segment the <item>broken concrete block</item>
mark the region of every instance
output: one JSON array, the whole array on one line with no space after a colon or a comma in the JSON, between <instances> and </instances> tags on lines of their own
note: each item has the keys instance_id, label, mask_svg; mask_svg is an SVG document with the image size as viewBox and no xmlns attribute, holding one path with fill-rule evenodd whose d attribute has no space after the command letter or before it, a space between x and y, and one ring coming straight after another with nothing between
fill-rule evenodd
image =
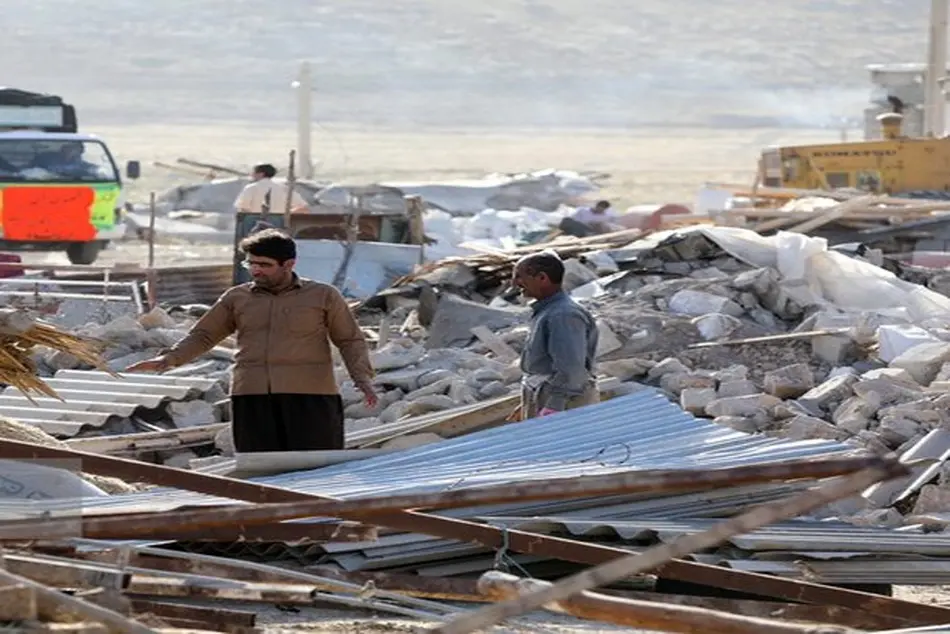
<instances>
[{"instance_id":1,"label":"broken concrete block","mask_svg":"<svg viewBox=\"0 0 950 634\"><path fill-rule=\"evenodd\" d=\"M858 396L852 396L844 401L833 411L832 418L834 424L841 429L851 434L856 434L869 428L871 420L877 409L874 404Z\"/></svg>"},{"instance_id":2,"label":"broken concrete block","mask_svg":"<svg viewBox=\"0 0 950 634\"><path fill-rule=\"evenodd\" d=\"M927 484L921 488L918 498L913 510L913 515L922 515L932 513L944 513L950 511L950 489L940 487L931 484Z\"/></svg>"},{"instance_id":3,"label":"broken concrete block","mask_svg":"<svg viewBox=\"0 0 950 634\"><path fill-rule=\"evenodd\" d=\"M710 341L728 337L740 327L742 326L742 322L737 318L733 316L721 313L712 313L695 317L692 322L704 340Z\"/></svg>"},{"instance_id":4,"label":"broken concrete block","mask_svg":"<svg viewBox=\"0 0 950 634\"><path fill-rule=\"evenodd\" d=\"M907 384L886 378L879 378L870 380L856 382L852 388L855 394L861 396L872 403L877 403L881 406L914 401L920 399L923 394L920 387L912 387Z\"/></svg>"},{"instance_id":5,"label":"broken concrete block","mask_svg":"<svg viewBox=\"0 0 950 634\"><path fill-rule=\"evenodd\" d=\"M884 368L877 368L866 371L859 377L863 380L868 380L884 378L899 382L905 383L915 387L916 383L908 371L902 368L894 368L886 367Z\"/></svg>"},{"instance_id":6,"label":"broken concrete block","mask_svg":"<svg viewBox=\"0 0 950 634\"><path fill-rule=\"evenodd\" d=\"M669 298L669 311L678 314L694 316L706 315L712 313L720 313L737 317L743 314L744 310L740 305L728 298L710 293L688 289L682 289Z\"/></svg>"},{"instance_id":7,"label":"broken concrete block","mask_svg":"<svg viewBox=\"0 0 950 634\"><path fill-rule=\"evenodd\" d=\"M712 375L720 384L731 381L743 380L747 380L749 370L745 365L731 365L725 368L713 372Z\"/></svg>"},{"instance_id":8,"label":"broken concrete block","mask_svg":"<svg viewBox=\"0 0 950 634\"><path fill-rule=\"evenodd\" d=\"M714 389L717 382L713 378L695 373L670 373L663 375L660 379L660 387L666 391L679 396L681 391L687 388L707 388Z\"/></svg>"},{"instance_id":9,"label":"broken concrete block","mask_svg":"<svg viewBox=\"0 0 950 634\"><path fill-rule=\"evenodd\" d=\"M168 411L176 428L180 429L190 427L213 424L218 422L213 405L204 400L192 400L194 401L174 402L170 403L168 407Z\"/></svg>"},{"instance_id":10,"label":"broken concrete block","mask_svg":"<svg viewBox=\"0 0 950 634\"><path fill-rule=\"evenodd\" d=\"M177 450L164 458L162 462L164 466L180 469L191 469L191 461L199 457L192 449L180 449L182 450Z\"/></svg>"},{"instance_id":11,"label":"broken concrete block","mask_svg":"<svg viewBox=\"0 0 950 634\"><path fill-rule=\"evenodd\" d=\"M859 380L853 375L840 375L827 380L802 395L798 400L807 407L827 411L831 411L840 403L853 394L852 386Z\"/></svg>"},{"instance_id":12,"label":"broken concrete block","mask_svg":"<svg viewBox=\"0 0 950 634\"><path fill-rule=\"evenodd\" d=\"M733 380L720 383L717 393L719 398L727 398L732 397L753 395L761 392L759 389L752 381L745 379Z\"/></svg>"},{"instance_id":13,"label":"broken concrete block","mask_svg":"<svg viewBox=\"0 0 950 634\"><path fill-rule=\"evenodd\" d=\"M177 328L177 322L162 308L157 306L148 312L139 316L138 319L139 324L146 330L150 330L154 328Z\"/></svg>"},{"instance_id":14,"label":"broken concrete block","mask_svg":"<svg viewBox=\"0 0 950 634\"><path fill-rule=\"evenodd\" d=\"M759 433L758 424L751 418L739 416L720 416L713 419L714 423L745 433Z\"/></svg>"},{"instance_id":15,"label":"broken concrete block","mask_svg":"<svg viewBox=\"0 0 950 634\"><path fill-rule=\"evenodd\" d=\"M405 411L405 416L416 416L436 411L443 411L457 406L457 402L449 396L439 395L429 395L410 402Z\"/></svg>"},{"instance_id":16,"label":"broken concrete block","mask_svg":"<svg viewBox=\"0 0 950 634\"><path fill-rule=\"evenodd\" d=\"M422 360L425 355L425 349L421 346L417 345L405 346L401 345L397 342L393 342L376 351L371 352L371 358L373 365L377 372L384 372L404 368L415 364Z\"/></svg>"},{"instance_id":17,"label":"broken concrete block","mask_svg":"<svg viewBox=\"0 0 950 634\"><path fill-rule=\"evenodd\" d=\"M214 446L225 456L233 456L235 453L235 448L231 425L229 425L217 433L214 438Z\"/></svg>"},{"instance_id":18,"label":"broken concrete block","mask_svg":"<svg viewBox=\"0 0 950 634\"><path fill-rule=\"evenodd\" d=\"M601 320L597 320L596 324L598 332L598 343L595 355L596 359L621 349L623 347L623 343L609 326Z\"/></svg>"},{"instance_id":19,"label":"broken concrete block","mask_svg":"<svg viewBox=\"0 0 950 634\"><path fill-rule=\"evenodd\" d=\"M707 405L706 414L713 417L726 416L738 416L751 417L763 412L767 413L782 401L772 395L762 394L751 395L725 398L718 398Z\"/></svg>"},{"instance_id":20,"label":"broken concrete block","mask_svg":"<svg viewBox=\"0 0 950 634\"><path fill-rule=\"evenodd\" d=\"M884 416L876 430L882 442L892 448L896 448L919 434L921 426L919 423L906 418L894 416Z\"/></svg>"},{"instance_id":21,"label":"broken concrete block","mask_svg":"<svg viewBox=\"0 0 950 634\"><path fill-rule=\"evenodd\" d=\"M405 400L412 401L424 396L435 394L446 394L454 382L461 379L455 378L445 378L422 387L407 394L403 397Z\"/></svg>"},{"instance_id":22,"label":"broken concrete block","mask_svg":"<svg viewBox=\"0 0 950 634\"><path fill-rule=\"evenodd\" d=\"M601 362L597 363L597 369L607 375L625 381L646 376L651 369L657 364L655 362L634 357Z\"/></svg>"},{"instance_id":23,"label":"broken concrete block","mask_svg":"<svg viewBox=\"0 0 950 634\"><path fill-rule=\"evenodd\" d=\"M681 408L690 413L699 416L704 415L705 409L709 403L716 399L717 395L715 389L711 387L686 387L680 394L680 404Z\"/></svg>"},{"instance_id":24,"label":"broken concrete block","mask_svg":"<svg viewBox=\"0 0 950 634\"><path fill-rule=\"evenodd\" d=\"M393 403L389 405L380 413L379 418L380 422L386 424L394 422L404 417L412 402L407 400L401 400Z\"/></svg>"},{"instance_id":25,"label":"broken concrete block","mask_svg":"<svg viewBox=\"0 0 950 634\"><path fill-rule=\"evenodd\" d=\"M456 379L459 377L456 373L446 369L436 369L432 370L427 370L417 377L415 386L411 387L403 387L407 391L411 391L417 388L425 387L432 384L445 379Z\"/></svg>"},{"instance_id":26,"label":"broken concrete block","mask_svg":"<svg viewBox=\"0 0 950 634\"><path fill-rule=\"evenodd\" d=\"M820 439L837 440L842 437L842 432L833 425L815 417L801 415L793 418L782 427L782 435L787 438L795 440Z\"/></svg>"},{"instance_id":27,"label":"broken concrete block","mask_svg":"<svg viewBox=\"0 0 950 634\"><path fill-rule=\"evenodd\" d=\"M775 406L770 412L771 416L777 421L782 421L793 418L797 416L813 416L812 412L801 404L792 400L784 401Z\"/></svg>"},{"instance_id":28,"label":"broken concrete block","mask_svg":"<svg viewBox=\"0 0 950 634\"><path fill-rule=\"evenodd\" d=\"M928 385L934 380L944 363L950 360L950 342L928 342L917 345L905 351L888 364L890 368L901 368L907 371L918 384L924 386Z\"/></svg>"},{"instance_id":29,"label":"broken concrete block","mask_svg":"<svg viewBox=\"0 0 950 634\"><path fill-rule=\"evenodd\" d=\"M527 319L529 314L528 309L502 308L494 308L449 294L443 294L439 300L430 326L428 330L427 348L449 348L455 346L463 346L469 343L473 337L471 331L473 327L481 325L493 330L500 329L515 325Z\"/></svg>"},{"instance_id":30,"label":"broken concrete block","mask_svg":"<svg viewBox=\"0 0 950 634\"><path fill-rule=\"evenodd\" d=\"M471 378L477 382L500 381L504 381L505 377L504 373L495 368L486 367L476 369L472 373Z\"/></svg>"},{"instance_id":31,"label":"broken concrete block","mask_svg":"<svg viewBox=\"0 0 950 634\"><path fill-rule=\"evenodd\" d=\"M843 519L849 523L856 526L895 528L902 526L904 522L903 516L896 509L890 508L885 509L866 509Z\"/></svg>"},{"instance_id":32,"label":"broken concrete block","mask_svg":"<svg viewBox=\"0 0 950 634\"><path fill-rule=\"evenodd\" d=\"M502 381L492 381L485 384L478 389L478 397L482 399L490 399L508 394L510 388Z\"/></svg>"},{"instance_id":33,"label":"broken concrete block","mask_svg":"<svg viewBox=\"0 0 950 634\"><path fill-rule=\"evenodd\" d=\"M565 292L569 292L572 290L597 279L598 275L593 269L587 266L575 258L571 258L564 261L564 277L562 283L562 287Z\"/></svg>"},{"instance_id":34,"label":"broken concrete block","mask_svg":"<svg viewBox=\"0 0 950 634\"><path fill-rule=\"evenodd\" d=\"M690 369L679 360L674 357L668 357L659 362L650 369L647 374L647 378L651 380L659 380L663 375L671 373L689 373Z\"/></svg>"},{"instance_id":35,"label":"broken concrete block","mask_svg":"<svg viewBox=\"0 0 950 634\"><path fill-rule=\"evenodd\" d=\"M763 380L763 384L765 392L782 399L796 398L803 395L815 386L814 376L809 366L800 363L783 367L765 374Z\"/></svg>"},{"instance_id":36,"label":"broken concrete block","mask_svg":"<svg viewBox=\"0 0 950 634\"><path fill-rule=\"evenodd\" d=\"M478 400L475 392L465 381L459 380L453 381L448 391L448 396L453 402L455 406L475 403Z\"/></svg>"}]
</instances>

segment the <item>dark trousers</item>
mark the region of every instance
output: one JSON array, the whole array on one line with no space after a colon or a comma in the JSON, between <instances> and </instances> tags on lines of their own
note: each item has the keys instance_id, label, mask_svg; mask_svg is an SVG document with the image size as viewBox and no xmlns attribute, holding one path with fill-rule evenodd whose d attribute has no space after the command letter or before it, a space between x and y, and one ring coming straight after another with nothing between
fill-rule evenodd
<instances>
[{"instance_id":1,"label":"dark trousers","mask_svg":"<svg viewBox=\"0 0 950 634\"><path fill-rule=\"evenodd\" d=\"M342 398L338 395L280 394L236 395L231 397L232 426L235 449L237 453L321 450L339 450L344 448L344 412Z\"/></svg>"}]
</instances>

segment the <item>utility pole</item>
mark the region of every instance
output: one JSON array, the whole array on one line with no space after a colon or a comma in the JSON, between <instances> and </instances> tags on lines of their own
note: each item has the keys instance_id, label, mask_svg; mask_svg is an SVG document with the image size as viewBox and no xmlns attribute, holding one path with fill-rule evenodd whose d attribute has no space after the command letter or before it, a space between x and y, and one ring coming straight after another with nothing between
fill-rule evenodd
<instances>
[{"instance_id":1,"label":"utility pole","mask_svg":"<svg viewBox=\"0 0 950 634\"><path fill-rule=\"evenodd\" d=\"M297 144L296 153L298 174L301 179L313 179L313 166L311 154L311 111L312 81L310 63L306 61L302 61L299 69L297 79L292 85L297 90Z\"/></svg>"},{"instance_id":2,"label":"utility pole","mask_svg":"<svg viewBox=\"0 0 950 634\"><path fill-rule=\"evenodd\" d=\"M943 80L947 73L948 25L948 8L950 8L950 0L932 0L931 5L927 66L925 77L924 132L925 136L941 137L945 134L946 111L947 101L943 91Z\"/></svg>"}]
</instances>

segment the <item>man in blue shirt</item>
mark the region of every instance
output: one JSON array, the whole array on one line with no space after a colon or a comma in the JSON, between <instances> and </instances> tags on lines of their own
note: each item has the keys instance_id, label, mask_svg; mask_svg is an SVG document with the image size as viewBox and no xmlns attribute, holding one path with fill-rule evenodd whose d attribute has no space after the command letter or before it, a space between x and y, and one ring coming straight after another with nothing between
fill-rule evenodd
<instances>
[{"instance_id":1,"label":"man in blue shirt","mask_svg":"<svg viewBox=\"0 0 950 634\"><path fill-rule=\"evenodd\" d=\"M561 288L565 267L556 253L546 251L527 256L519 261L514 268L513 282L526 297L533 299L530 332L521 354L522 386L522 419L534 418L598 402L599 395L594 374L595 355L598 343L598 332L595 319L588 311L568 296Z\"/></svg>"}]
</instances>

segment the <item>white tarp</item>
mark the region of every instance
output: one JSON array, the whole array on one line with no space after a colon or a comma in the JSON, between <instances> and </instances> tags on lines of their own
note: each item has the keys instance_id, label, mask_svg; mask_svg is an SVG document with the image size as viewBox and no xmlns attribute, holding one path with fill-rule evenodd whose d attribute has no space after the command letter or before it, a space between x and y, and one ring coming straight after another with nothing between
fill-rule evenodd
<instances>
[{"instance_id":1,"label":"white tarp","mask_svg":"<svg viewBox=\"0 0 950 634\"><path fill-rule=\"evenodd\" d=\"M747 229L717 226L698 226L685 230L674 230L659 232L635 243L636 248L660 243L671 235L688 231L698 231L732 256L756 267L769 267L778 270L784 283L797 284L803 291L810 292L816 303L847 312L872 312L904 318L913 323L922 323L931 319L945 319L950 316L950 298L913 283L901 280L891 273L868 262L829 250L826 239L787 232L780 232L773 236L765 237Z\"/></svg>"}]
</instances>

